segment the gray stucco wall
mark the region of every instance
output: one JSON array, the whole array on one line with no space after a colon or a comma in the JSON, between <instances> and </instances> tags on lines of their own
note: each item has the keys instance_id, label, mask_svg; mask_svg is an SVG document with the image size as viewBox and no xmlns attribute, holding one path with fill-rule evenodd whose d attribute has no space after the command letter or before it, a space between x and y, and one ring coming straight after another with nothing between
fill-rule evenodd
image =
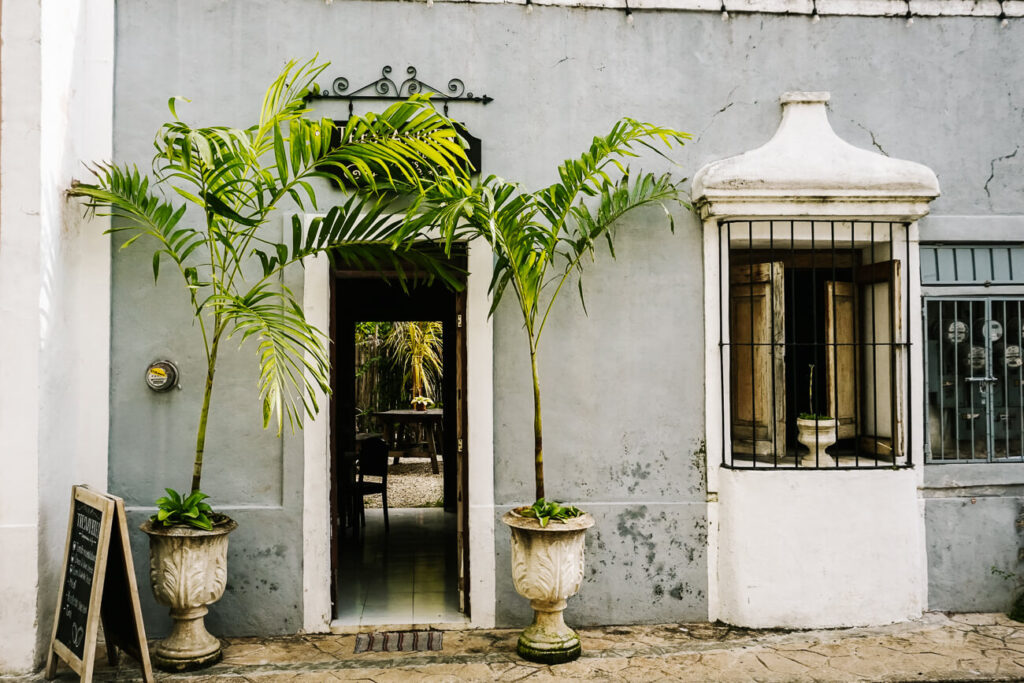
<instances>
[{"instance_id":1,"label":"gray stucco wall","mask_svg":"<svg viewBox=\"0 0 1024 683\"><path fill-rule=\"evenodd\" d=\"M827 18L815 25L806 17L738 15L724 23L717 13L637 12L631 26L621 12L538 7L530 14L515 6L338 1L118 0L114 159L148 166L153 132L165 118L165 101L173 93L194 99L178 112L192 121L244 124L254 118L262 90L286 59L316 53L333 63L328 75L346 75L354 85L375 79L383 65L418 67L422 80L441 85L457 75L475 92L496 98L489 106L461 105L451 111L484 141L484 170L537 186L553 180L555 166L624 114L693 132L694 142L674 157L687 177L708 161L744 151L767 141L779 121L778 95L786 90L831 90L832 126L850 143L928 164L938 173L943 192L932 211L947 215L1024 214L1022 134L1023 91L1019 87L1024 21L1002 29L996 19L937 19ZM700 228L694 217L681 216L671 236L653 211L621 225L615 263L603 251L585 278L589 318L569 295L561 303L541 348L549 493L594 511L599 524L588 540L588 575L581 594L572 600L568 617L579 624L702 619L707 615L703 471L703 349ZM301 623L301 439L260 432L251 349L221 369L205 488L242 523L232 540L231 588L211 618L211 626L223 634L295 631ZM110 487L134 505L146 505L167 484L185 487L202 365L180 293L164 284L152 288L147 255L122 251L114 258ZM499 511L531 497L529 360L515 309L506 305L494 319L495 498ZM499 523L496 540L499 623L521 622L528 607L512 591L508 574L507 533ZM156 397L142 387L144 364L165 355L182 364L184 390ZM644 160L649 170L667 170L664 161ZM163 617L147 602L147 624Z\"/></svg>"}]
</instances>

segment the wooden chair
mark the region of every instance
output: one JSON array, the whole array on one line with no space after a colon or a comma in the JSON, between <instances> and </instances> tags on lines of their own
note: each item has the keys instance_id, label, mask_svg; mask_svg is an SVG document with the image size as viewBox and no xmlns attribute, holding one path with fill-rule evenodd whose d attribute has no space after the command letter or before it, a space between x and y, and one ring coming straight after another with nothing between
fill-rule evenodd
<instances>
[{"instance_id":1,"label":"wooden chair","mask_svg":"<svg viewBox=\"0 0 1024 683\"><path fill-rule=\"evenodd\" d=\"M359 472L356 484L356 495L358 502L361 526L365 526L365 515L364 496L381 494L383 509L385 532L389 533L389 525L387 495L388 460L389 448L387 442L381 438L372 438L364 440L361 444L359 460ZM381 481L364 481L366 476L379 477Z\"/></svg>"}]
</instances>

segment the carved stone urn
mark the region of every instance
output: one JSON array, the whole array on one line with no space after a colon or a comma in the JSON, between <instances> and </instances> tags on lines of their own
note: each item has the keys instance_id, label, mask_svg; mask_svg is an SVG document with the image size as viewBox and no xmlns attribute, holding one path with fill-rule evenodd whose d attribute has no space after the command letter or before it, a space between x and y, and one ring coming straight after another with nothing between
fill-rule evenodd
<instances>
[{"instance_id":1,"label":"carved stone urn","mask_svg":"<svg viewBox=\"0 0 1024 683\"><path fill-rule=\"evenodd\" d=\"M512 572L515 587L518 593L529 600L534 611L534 622L519 635L517 651L523 658L530 661L553 664L571 661L581 656L581 646L578 634L564 623L563 614L567 599L577 593L584 575L584 549L585 531L595 523L590 514L568 519L565 523L551 520L546 527L541 527L537 519L524 517L511 510L503 516L502 521L511 528Z\"/></svg>"},{"instance_id":2,"label":"carved stone urn","mask_svg":"<svg viewBox=\"0 0 1024 683\"><path fill-rule=\"evenodd\" d=\"M809 466L835 466L835 460L826 452L827 448L835 444L837 440L837 420L830 418L807 419L797 418L798 442L808 448L809 452L803 456L802 464Z\"/></svg>"},{"instance_id":3,"label":"carved stone urn","mask_svg":"<svg viewBox=\"0 0 1024 683\"><path fill-rule=\"evenodd\" d=\"M157 642L151 651L153 664L167 671L186 671L212 665L222 658L221 642L208 632L204 622L208 606L221 598L226 586L228 534L238 526L232 519L217 525L210 531L181 526L160 527L148 520L139 528L150 537L150 575L152 590L157 602L170 608L172 631L168 637Z\"/></svg>"}]
</instances>

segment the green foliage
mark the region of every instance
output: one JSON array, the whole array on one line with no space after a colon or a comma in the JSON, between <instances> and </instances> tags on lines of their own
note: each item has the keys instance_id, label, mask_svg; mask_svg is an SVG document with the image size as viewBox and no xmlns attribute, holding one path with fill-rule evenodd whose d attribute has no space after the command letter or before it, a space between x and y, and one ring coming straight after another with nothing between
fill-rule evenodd
<instances>
[{"instance_id":1,"label":"green foliage","mask_svg":"<svg viewBox=\"0 0 1024 683\"><path fill-rule=\"evenodd\" d=\"M401 321L393 323L385 342L386 349L392 353L396 361L406 369L411 385L411 394L414 402L419 398L428 398L436 394L436 385L442 379L443 363L442 357L443 345L443 326L441 322L433 321Z\"/></svg>"},{"instance_id":2,"label":"green foliage","mask_svg":"<svg viewBox=\"0 0 1024 683\"><path fill-rule=\"evenodd\" d=\"M448 244L457 239L484 239L496 257L490 289L493 313L511 288L519 307L529 344L533 377L535 410L534 423L536 496L544 498L540 392L536 356L547 319L564 285L575 275L579 295L585 309L582 280L585 258L595 259L597 242L604 240L614 258L613 227L618 219L641 206L661 205L668 228L675 229L671 206L691 208L681 197L681 180L630 169L626 162L646 150L665 157L661 150L683 145L689 134L624 117L607 135L595 137L587 150L579 158L566 160L557 169L559 181L532 193L521 186L492 175L473 187L462 181L441 180L425 194L431 209L423 214L429 223L440 226Z\"/></svg>"},{"instance_id":3,"label":"green foliage","mask_svg":"<svg viewBox=\"0 0 1024 683\"><path fill-rule=\"evenodd\" d=\"M275 418L279 434L286 420L293 430L318 410L316 395L330 392L327 347L323 334L307 322L300 301L282 281L285 268L322 253L339 267L357 265L398 272L403 288L414 270L457 287L458 274L442 260L410 247L426 225L415 219L417 200L409 210L408 194L418 195L441 176L455 183L464 179L465 154L450 121L434 110L422 95L397 104L382 113L352 116L341 131L329 119L311 120L303 98L328 64L317 64L315 58L304 63L290 62L270 85L262 101L259 119L247 128L190 125L177 116L178 97L168 101L172 120L162 125L156 135L151 179L131 165L95 164L95 183L75 183L68 195L85 198L87 207L114 218L111 231L129 235L121 249L144 239L152 248L153 279L159 278L162 265L173 265L189 298L207 361L206 385L197 433L192 491L199 490L210 401L220 343L235 336L240 345L252 340L260 367L258 387L265 427ZM293 214L286 239L279 241L274 213L288 200L301 212L319 210L312 180L334 174L342 175L359 191L323 215L307 221ZM165 197L168 188L184 203L175 204Z\"/></svg>"},{"instance_id":4,"label":"green foliage","mask_svg":"<svg viewBox=\"0 0 1024 683\"><path fill-rule=\"evenodd\" d=\"M564 523L569 519L581 516L583 512L574 506L569 505L565 506L557 502L540 498L528 507L521 507L516 510L522 517L536 518L539 522L541 527L546 527L549 522L553 520Z\"/></svg>"},{"instance_id":5,"label":"green foliage","mask_svg":"<svg viewBox=\"0 0 1024 683\"><path fill-rule=\"evenodd\" d=\"M165 488L167 496L159 498L156 502L158 512L150 518L152 522L167 527L178 525L185 525L210 531L213 527L211 507L203 501L209 497L200 491L194 491L184 499L175 489Z\"/></svg>"},{"instance_id":6,"label":"green foliage","mask_svg":"<svg viewBox=\"0 0 1024 683\"><path fill-rule=\"evenodd\" d=\"M803 412L798 414L798 419L805 420L830 420L834 419L831 416L805 412Z\"/></svg>"}]
</instances>

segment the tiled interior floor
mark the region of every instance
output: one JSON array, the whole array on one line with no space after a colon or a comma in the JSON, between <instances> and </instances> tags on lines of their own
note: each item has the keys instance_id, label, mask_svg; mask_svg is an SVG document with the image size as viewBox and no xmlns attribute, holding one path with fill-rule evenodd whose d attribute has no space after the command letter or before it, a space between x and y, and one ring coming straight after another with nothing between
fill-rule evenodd
<instances>
[{"instance_id":1,"label":"tiled interior floor","mask_svg":"<svg viewBox=\"0 0 1024 683\"><path fill-rule=\"evenodd\" d=\"M385 535L382 509L366 509L366 524L360 537L345 536L340 546L335 623L349 625L423 624L463 622L465 617L459 612L457 578L456 515L439 508L401 508L389 510L390 533Z\"/></svg>"}]
</instances>

